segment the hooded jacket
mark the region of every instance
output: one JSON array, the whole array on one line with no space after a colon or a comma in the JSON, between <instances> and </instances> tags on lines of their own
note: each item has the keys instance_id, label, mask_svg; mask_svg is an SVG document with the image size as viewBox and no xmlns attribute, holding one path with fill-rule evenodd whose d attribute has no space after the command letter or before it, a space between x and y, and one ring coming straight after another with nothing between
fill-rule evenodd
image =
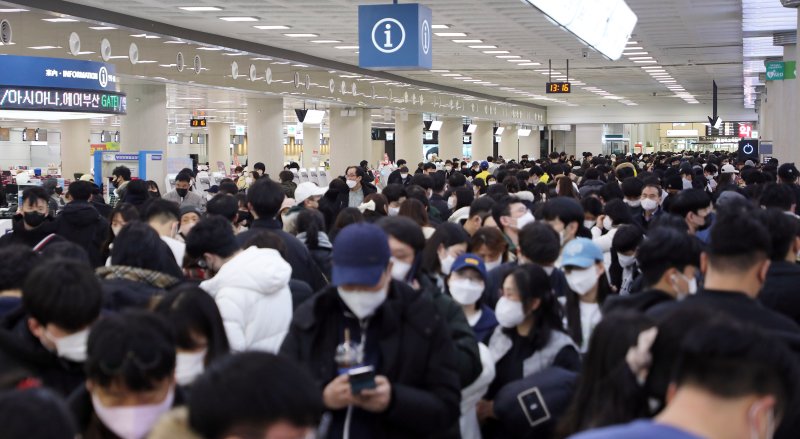
<instances>
[{"instance_id":1,"label":"hooded jacket","mask_svg":"<svg viewBox=\"0 0 800 439\"><path fill-rule=\"evenodd\" d=\"M180 283L180 279L167 274L151 270L127 266L116 265L108 267L101 267L96 270L96 274L100 280L104 295L104 308L116 311L121 311L128 308L148 309L153 298L165 294L167 290L176 286Z\"/></svg>"},{"instance_id":2,"label":"hooded jacket","mask_svg":"<svg viewBox=\"0 0 800 439\"><path fill-rule=\"evenodd\" d=\"M102 247L107 238L108 233L110 229L108 221L100 215L93 205L85 201L73 201L66 205L56 220L56 233L66 239L84 248L87 252L93 267L100 267L105 263L102 255Z\"/></svg>"},{"instance_id":3,"label":"hooded jacket","mask_svg":"<svg viewBox=\"0 0 800 439\"><path fill-rule=\"evenodd\" d=\"M200 286L214 298L220 311L231 348L236 351L258 350L276 353L287 334L292 317L292 298L288 283L291 277L292 269L276 250L252 247L239 253L226 263L212 279L203 282Z\"/></svg>"}]
</instances>

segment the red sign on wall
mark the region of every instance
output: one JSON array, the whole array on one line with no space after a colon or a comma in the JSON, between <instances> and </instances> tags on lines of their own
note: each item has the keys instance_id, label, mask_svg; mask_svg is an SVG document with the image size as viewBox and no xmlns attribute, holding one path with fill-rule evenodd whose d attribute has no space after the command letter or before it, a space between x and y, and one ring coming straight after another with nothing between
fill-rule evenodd
<instances>
[{"instance_id":1,"label":"red sign on wall","mask_svg":"<svg viewBox=\"0 0 800 439\"><path fill-rule=\"evenodd\" d=\"M738 126L739 130L738 135L741 138L751 138L752 136L752 124L746 123L739 123Z\"/></svg>"}]
</instances>

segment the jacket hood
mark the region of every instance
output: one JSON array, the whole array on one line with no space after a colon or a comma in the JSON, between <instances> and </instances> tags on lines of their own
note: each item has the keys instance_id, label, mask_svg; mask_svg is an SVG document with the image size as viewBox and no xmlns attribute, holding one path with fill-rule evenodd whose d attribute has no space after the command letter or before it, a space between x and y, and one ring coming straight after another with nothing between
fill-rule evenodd
<instances>
[{"instance_id":1,"label":"jacket hood","mask_svg":"<svg viewBox=\"0 0 800 439\"><path fill-rule=\"evenodd\" d=\"M115 266L101 267L96 269L95 273L99 279L104 280L124 279L136 282L145 283L158 288L170 288L180 282L180 280L170 275L156 271L135 267L117 265Z\"/></svg>"},{"instance_id":2,"label":"jacket hood","mask_svg":"<svg viewBox=\"0 0 800 439\"><path fill-rule=\"evenodd\" d=\"M251 247L238 254L225 264L213 278L206 281L201 285L205 290L213 293L225 288L238 288L257 292L264 295L276 294L286 288L291 277L292 268L280 255L277 250Z\"/></svg>"},{"instance_id":3,"label":"jacket hood","mask_svg":"<svg viewBox=\"0 0 800 439\"><path fill-rule=\"evenodd\" d=\"M61 213L63 220L71 225L78 227L84 227L98 223L101 220L98 212L89 202L83 202L73 201L64 207Z\"/></svg>"}]
</instances>

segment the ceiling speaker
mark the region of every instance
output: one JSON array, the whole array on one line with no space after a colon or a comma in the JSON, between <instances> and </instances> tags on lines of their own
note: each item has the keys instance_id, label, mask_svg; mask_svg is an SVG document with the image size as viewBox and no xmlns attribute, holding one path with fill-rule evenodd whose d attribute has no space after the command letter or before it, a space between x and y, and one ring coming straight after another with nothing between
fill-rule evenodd
<instances>
[{"instance_id":1,"label":"ceiling speaker","mask_svg":"<svg viewBox=\"0 0 800 439\"><path fill-rule=\"evenodd\" d=\"M5 44L10 44L12 41L12 28L10 22L7 20L2 20L0 23L0 43Z\"/></svg>"},{"instance_id":2,"label":"ceiling speaker","mask_svg":"<svg viewBox=\"0 0 800 439\"><path fill-rule=\"evenodd\" d=\"M184 56L182 52L178 52L176 58L176 67L178 72L183 72L185 68L185 61Z\"/></svg>"},{"instance_id":3,"label":"ceiling speaker","mask_svg":"<svg viewBox=\"0 0 800 439\"><path fill-rule=\"evenodd\" d=\"M100 48L101 58L106 62L110 60L111 54L111 45L109 41L109 40L104 38L101 42Z\"/></svg>"},{"instance_id":4,"label":"ceiling speaker","mask_svg":"<svg viewBox=\"0 0 800 439\"><path fill-rule=\"evenodd\" d=\"M202 66L201 59L199 55L195 55L193 62L193 67L194 71L196 74L200 74L202 70Z\"/></svg>"},{"instance_id":5,"label":"ceiling speaker","mask_svg":"<svg viewBox=\"0 0 800 439\"><path fill-rule=\"evenodd\" d=\"M135 43L131 43L129 47L129 59L132 65L133 64L137 64L139 60L139 52L138 47Z\"/></svg>"},{"instance_id":6,"label":"ceiling speaker","mask_svg":"<svg viewBox=\"0 0 800 439\"><path fill-rule=\"evenodd\" d=\"M76 32L72 32L69 37L69 50L72 55L75 56L79 55L81 46L81 41L79 36Z\"/></svg>"}]
</instances>

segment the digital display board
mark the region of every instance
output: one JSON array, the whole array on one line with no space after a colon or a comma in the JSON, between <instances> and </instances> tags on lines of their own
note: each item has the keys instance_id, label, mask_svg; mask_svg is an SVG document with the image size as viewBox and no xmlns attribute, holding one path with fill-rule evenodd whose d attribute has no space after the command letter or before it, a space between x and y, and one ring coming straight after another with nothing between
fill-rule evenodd
<instances>
[{"instance_id":1,"label":"digital display board","mask_svg":"<svg viewBox=\"0 0 800 439\"><path fill-rule=\"evenodd\" d=\"M127 108L126 94L113 92L43 88L27 87L16 87L0 86L0 110L58 111L100 113L125 115Z\"/></svg>"},{"instance_id":2,"label":"digital display board","mask_svg":"<svg viewBox=\"0 0 800 439\"><path fill-rule=\"evenodd\" d=\"M571 84L568 82L547 82L546 85L546 93L554 93L558 94L565 93L571 93Z\"/></svg>"},{"instance_id":3,"label":"digital display board","mask_svg":"<svg viewBox=\"0 0 800 439\"><path fill-rule=\"evenodd\" d=\"M190 122L190 126L193 127L207 127L207 120L205 119L191 119Z\"/></svg>"},{"instance_id":4,"label":"digital display board","mask_svg":"<svg viewBox=\"0 0 800 439\"><path fill-rule=\"evenodd\" d=\"M4 72L0 78L0 84L7 86L52 88L61 89L76 89L115 92L118 82L114 65L106 63L85 60L8 55L2 55L0 59L0 72Z\"/></svg>"}]
</instances>

